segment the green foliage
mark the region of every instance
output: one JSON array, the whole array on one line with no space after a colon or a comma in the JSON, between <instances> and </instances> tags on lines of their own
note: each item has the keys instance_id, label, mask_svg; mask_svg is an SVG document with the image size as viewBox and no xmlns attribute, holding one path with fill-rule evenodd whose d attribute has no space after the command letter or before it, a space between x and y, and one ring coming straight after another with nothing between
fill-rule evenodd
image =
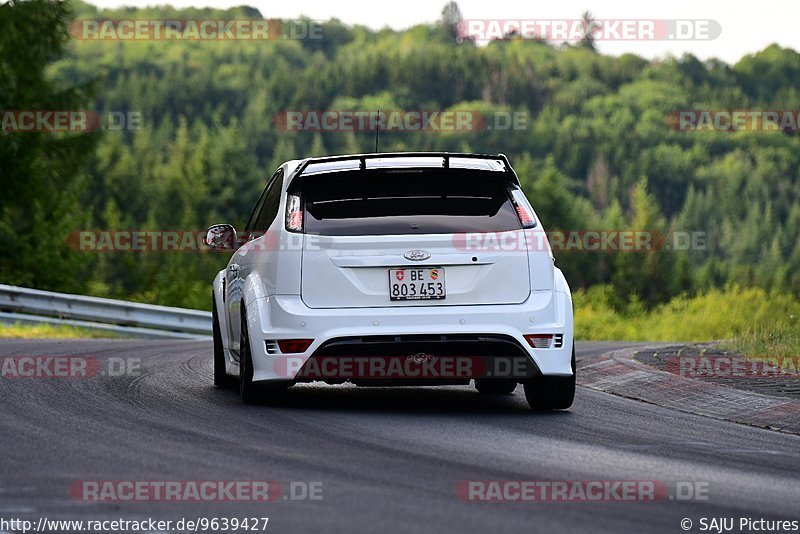
<instances>
[{"instance_id":1,"label":"green foliage","mask_svg":"<svg viewBox=\"0 0 800 534\"><path fill-rule=\"evenodd\" d=\"M0 39L0 109L80 106L89 81L101 81L93 109L142 112L144 130L90 136L96 148L79 136L15 135L0 133L0 168L7 194L0 198L0 273L4 281L63 290L83 289L100 294L207 309L207 284L227 260L223 255L196 253L79 253L66 250L64 236L75 228L200 230L213 223L229 222L241 228L267 178L282 161L314 155L373 151L374 132L286 132L276 127L275 116L285 110L473 110L491 117L497 112L526 112L526 129L503 131L382 133L379 149L502 152L509 155L534 206L549 231L655 231L670 241L673 232L705 232L702 247L684 251L555 253L573 288L589 291L601 284L610 310L657 309L681 294L696 295L733 283L796 296L800 288L800 136L777 132L689 133L669 129L667 115L682 108L800 109L800 53L774 45L731 66L717 60L701 61L690 55L651 62L631 54L616 57L599 55L590 45L559 47L520 38L481 45L455 39L452 25L461 17L456 4L446 5L440 21L399 31L348 26L335 19L322 23L322 40L154 42L72 41L62 57L68 19L62 2L31 0L0 7L5 24ZM256 9L241 7L226 10L160 7L103 10L74 0L74 18L261 18Z\"/></svg>"},{"instance_id":2,"label":"green foliage","mask_svg":"<svg viewBox=\"0 0 800 534\"><path fill-rule=\"evenodd\" d=\"M0 324L0 339L17 338L34 339L32 338L55 339L65 339L112 338L119 337L112 332L105 330L93 330L85 328L51 324L25 325L16 323L10 325Z\"/></svg>"},{"instance_id":3,"label":"green foliage","mask_svg":"<svg viewBox=\"0 0 800 534\"><path fill-rule=\"evenodd\" d=\"M66 237L72 229L87 224L89 217L79 202L85 183L84 164L91 154L96 137L91 134L61 134L8 132L0 129L0 176L2 180L2 194L0 198L0 279L7 283L51 289L81 290L80 275L85 259L71 253L67 246ZM29 0L0 4L0 110L85 110L90 89L90 83L76 84L55 83L46 72L47 65L61 55L68 40L67 26L71 18L64 1Z\"/></svg>"},{"instance_id":4,"label":"green foliage","mask_svg":"<svg viewBox=\"0 0 800 534\"><path fill-rule=\"evenodd\" d=\"M656 307L648 313L643 313L640 303L633 302L619 310L614 288L607 286L594 286L590 290L574 292L576 339L599 340L651 341L675 342L725 340L729 347L750 354L796 357L800 350L800 302L792 295L770 292L757 288L743 288L735 286L712 290L701 296L693 297L682 295Z\"/></svg>"}]
</instances>

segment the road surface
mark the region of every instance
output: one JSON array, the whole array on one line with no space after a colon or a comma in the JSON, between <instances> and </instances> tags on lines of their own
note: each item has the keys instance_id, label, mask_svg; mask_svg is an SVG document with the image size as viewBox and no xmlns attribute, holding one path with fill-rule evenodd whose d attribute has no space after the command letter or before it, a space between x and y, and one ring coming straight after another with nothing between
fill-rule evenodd
<instances>
[{"instance_id":1,"label":"road surface","mask_svg":"<svg viewBox=\"0 0 800 534\"><path fill-rule=\"evenodd\" d=\"M140 367L122 375L67 379L0 378L2 413L0 420L0 518L96 519L172 519L199 517L270 517L267 532L649 532L682 532L681 519L690 518L699 532L700 518L729 517L737 518L794 519L800 518L800 437L673 411L579 387L573 408L569 412L535 413L528 409L520 386L512 396L481 396L470 387L372 389L343 386L306 385L291 389L287 402L279 406L245 406L234 392L211 387L211 342L183 341L69 340L2 340L0 357L69 355L96 358L103 374L111 361ZM145 481L184 480L269 480L322 483L322 500L262 502L86 502L69 495L69 486L82 480ZM643 502L465 502L456 496L455 486L461 480L662 480L672 489L682 482L709 491L706 500ZM577 343L578 360L631 344Z\"/></svg>"}]
</instances>

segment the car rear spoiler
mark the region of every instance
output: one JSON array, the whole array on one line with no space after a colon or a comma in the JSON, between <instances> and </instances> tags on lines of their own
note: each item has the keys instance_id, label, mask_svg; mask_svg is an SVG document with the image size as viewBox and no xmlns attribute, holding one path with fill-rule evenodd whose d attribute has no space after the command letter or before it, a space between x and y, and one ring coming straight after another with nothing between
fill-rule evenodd
<instances>
[{"instance_id":1,"label":"car rear spoiler","mask_svg":"<svg viewBox=\"0 0 800 534\"><path fill-rule=\"evenodd\" d=\"M482 169L491 172L501 172L508 173L509 177L513 183L520 185L519 179L512 167L507 157L503 154L492 155L488 154L454 153L444 152L398 152L394 153L378 153L330 156L304 159L297 168L294 174L295 179L303 174L310 165L352 161L358 161L358 169L362 171L367 170L367 160L398 158L442 158L442 169L450 169L450 158L461 159L471 159L501 163L502 170ZM415 168L412 166L404 165L403 168ZM420 164L420 168L432 168Z\"/></svg>"}]
</instances>

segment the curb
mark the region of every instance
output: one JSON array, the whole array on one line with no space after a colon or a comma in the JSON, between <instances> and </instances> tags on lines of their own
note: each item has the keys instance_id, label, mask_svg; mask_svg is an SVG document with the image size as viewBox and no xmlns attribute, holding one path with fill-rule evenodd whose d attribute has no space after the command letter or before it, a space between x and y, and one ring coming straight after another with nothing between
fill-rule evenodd
<instances>
[{"instance_id":1,"label":"curb","mask_svg":"<svg viewBox=\"0 0 800 534\"><path fill-rule=\"evenodd\" d=\"M657 350L659 347L638 347L609 352L598 356L585 358L580 363L578 384L593 389L632 399L639 400L678 411L720 419L791 434L800 434L800 402L732 388L714 383L682 377L648 366L633 359L635 353L647 350Z\"/></svg>"}]
</instances>

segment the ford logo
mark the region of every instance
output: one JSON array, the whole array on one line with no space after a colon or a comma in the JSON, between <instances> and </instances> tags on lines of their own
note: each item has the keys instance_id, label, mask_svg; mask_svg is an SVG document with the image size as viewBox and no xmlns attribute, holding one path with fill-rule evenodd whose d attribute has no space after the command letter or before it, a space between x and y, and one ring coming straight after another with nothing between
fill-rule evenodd
<instances>
[{"instance_id":1,"label":"ford logo","mask_svg":"<svg viewBox=\"0 0 800 534\"><path fill-rule=\"evenodd\" d=\"M410 261L422 261L427 259L431 257L430 251L422 250L410 250L404 254L404 258Z\"/></svg>"}]
</instances>

